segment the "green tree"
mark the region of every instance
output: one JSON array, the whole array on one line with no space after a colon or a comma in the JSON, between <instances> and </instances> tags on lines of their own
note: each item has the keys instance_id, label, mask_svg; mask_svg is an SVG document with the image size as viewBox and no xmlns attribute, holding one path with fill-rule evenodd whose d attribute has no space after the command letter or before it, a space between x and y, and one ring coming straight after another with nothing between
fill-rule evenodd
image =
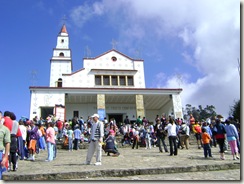
<instances>
[{"instance_id":1,"label":"green tree","mask_svg":"<svg viewBox=\"0 0 244 184\"><path fill-rule=\"evenodd\" d=\"M195 120L200 121L205 120L209 118L213 118L212 117L217 115L215 111L215 107L212 105L207 105L204 109L201 104L200 106L199 104L198 108L194 107L193 108L190 104L186 104L186 106L185 110L182 111L185 112L184 117L184 119L188 119L187 118L191 113L195 119Z\"/></svg>"},{"instance_id":2,"label":"green tree","mask_svg":"<svg viewBox=\"0 0 244 184\"><path fill-rule=\"evenodd\" d=\"M238 119L240 122L240 100L236 101L234 101L234 105L232 106L231 106L230 110L229 115L231 115L235 118L233 119Z\"/></svg>"},{"instance_id":3,"label":"green tree","mask_svg":"<svg viewBox=\"0 0 244 184\"><path fill-rule=\"evenodd\" d=\"M207 105L203 110L203 108L199 106L200 112L200 120L207 120L205 119L210 118L217 115L215 111L215 107L212 105Z\"/></svg>"}]
</instances>

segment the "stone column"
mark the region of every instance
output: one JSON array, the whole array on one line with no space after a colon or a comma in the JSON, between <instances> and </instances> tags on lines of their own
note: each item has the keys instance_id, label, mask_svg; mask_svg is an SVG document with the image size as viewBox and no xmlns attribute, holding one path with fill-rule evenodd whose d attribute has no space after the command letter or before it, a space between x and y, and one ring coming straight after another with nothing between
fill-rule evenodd
<instances>
[{"instance_id":1,"label":"stone column","mask_svg":"<svg viewBox=\"0 0 244 184\"><path fill-rule=\"evenodd\" d=\"M138 118L139 115L142 119L145 115L145 111L144 106L143 95L136 95L136 116L137 114L136 118Z\"/></svg>"},{"instance_id":2,"label":"stone column","mask_svg":"<svg viewBox=\"0 0 244 184\"><path fill-rule=\"evenodd\" d=\"M104 117L106 117L105 108L105 94L97 94L97 113L98 113L100 117L99 118L100 120L104 120Z\"/></svg>"}]
</instances>

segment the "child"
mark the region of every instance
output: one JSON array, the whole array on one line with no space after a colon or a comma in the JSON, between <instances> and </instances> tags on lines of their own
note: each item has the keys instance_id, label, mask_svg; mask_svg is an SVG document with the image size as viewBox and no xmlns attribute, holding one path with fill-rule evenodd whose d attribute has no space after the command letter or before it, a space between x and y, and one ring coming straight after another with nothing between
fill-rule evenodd
<instances>
[{"instance_id":1,"label":"child","mask_svg":"<svg viewBox=\"0 0 244 184\"><path fill-rule=\"evenodd\" d=\"M155 131L151 136L151 145L153 145L153 147L156 147L157 143L157 137Z\"/></svg>"},{"instance_id":2,"label":"child","mask_svg":"<svg viewBox=\"0 0 244 184\"><path fill-rule=\"evenodd\" d=\"M70 124L66 123L64 128L63 129L63 145L66 147L68 144L68 135L67 134L69 125Z\"/></svg>"},{"instance_id":3,"label":"child","mask_svg":"<svg viewBox=\"0 0 244 184\"><path fill-rule=\"evenodd\" d=\"M202 128L202 142L204 151L204 155L206 159L208 154L210 158L211 157L212 157L210 144L211 136L207 133L205 128Z\"/></svg>"},{"instance_id":4,"label":"child","mask_svg":"<svg viewBox=\"0 0 244 184\"><path fill-rule=\"evenodd\" d=\"M68 149L69 151L73 151L73 147L72 149L73 145L73 140L74 136L73 131L69 125L67 133L68 141Z\"/></svg>"},{"instance_id":5,"label":"child","mask_svg":"<svg viewBox=\"0 0 244 184\"><path fill-rule=\"evenodd\" d=\"M151 137L150 130L148 126L146 126L145 129L145 135L144 136L146 144L146 148L144 149L151 149Z\"/></svg>"}]
</instances>

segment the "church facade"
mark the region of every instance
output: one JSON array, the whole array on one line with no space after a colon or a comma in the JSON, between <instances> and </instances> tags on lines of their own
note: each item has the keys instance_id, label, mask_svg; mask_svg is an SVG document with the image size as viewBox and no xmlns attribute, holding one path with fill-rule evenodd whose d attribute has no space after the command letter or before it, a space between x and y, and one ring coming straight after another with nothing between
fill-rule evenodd
<instances>
[{"instance_id":1,"label":"church facade","mask_svg":"<svg viewBox=\"0 0 244 184\"><path fill-rule=\"evenodd\" d=\"M144 60L134 59L122 53L115 49L110 50L96 57L83 59L83 68L77 71L73 72L71 50L69 47L69 36L65 25L63 25L57 39L57 44L53 51L53 55L50 61L50 82L49 86L30 86L31 101L30 108L30 119L36 116L46 118L49 114L53 114L58 118L62 120L83 116L85 120L90 114L99 113L101 121L105 117L108 119L115 118L117 122L122 122L127 115L130 120L136 120L138 116L145 117L151 121L155 119L156 115L171 115L177 118L183 118L182 107L180 94L182 90L178 88L174 89L162 88L146 88L145 84L144 67Z\"/></svg>"}]
</instances>

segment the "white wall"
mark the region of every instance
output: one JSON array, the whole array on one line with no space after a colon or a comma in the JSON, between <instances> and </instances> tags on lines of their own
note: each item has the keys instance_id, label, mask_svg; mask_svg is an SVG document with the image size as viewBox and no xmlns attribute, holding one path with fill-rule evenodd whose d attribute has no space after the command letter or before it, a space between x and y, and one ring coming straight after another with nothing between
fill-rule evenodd
<instances>
[{"instance_id":1,"label":"white wall","mask_svg":"<svg viewBox=\"0 0 244 184\"><path fill-rule=\"evenodd\" d=\"M62 74L67 74L71 73L71 61L53 61L51 62L50 71L50 87L56 87L56 81L60 78L62 78L63 81L63 77Z\"/></svg>"},{"instance_id":2,"label":"white wall","mask_svg":"<svg viewBox=\"0 0 244 184\"><path fill-rule=\"evenodd\" d=\"M130 75L132 74L129 70L138 70L137 73L133 72L134 78L134 87L137 88L145 88L144 69L143 61L133 61L126 57L114 51L112 51L98 58L94 59L84 59L83 66L84 64L84 69L76 72L71 75L67 76L63 76L63 86L66 87L94 87L95 85L95 80L94 75L97 74L101 74L101 72L99 71L92 71L90 70L94 69L125 70L129 71L118 72L118 71L113 72L109 71L105 72L106 71L102 71L102 74L115 75ZM117 58L115 62L111 59L113 56Z\"/></svg>"},{"instance_id":3,"label":"white wall","mask_svg":"<svg viewBox=\"0 0 244 184\"><path fill-rule=\"evenodd\" d=\"M39 118L41 114L41 108L39 107L54 107L56 103L57 104L61 104L64 105L65 102L64 101L65 96L63 93L59 92L54 92L48 91L50 92L46 92L38 91L40 92L32 91L31 94L30 115L30 119L34 118L37 115Z\"/></svg>"},{"instance_id":4,"label":"white wall","mask_svg":"<svg viewBox=\"0 0 244 184\"><path fill-rule=\"evenodd\" d=\"M73 118L73 111L79 111L79 119L82 115L85 121L89 115L90 116L95 113L97 113L97 104L95 103L93 104L66 104L66 119L68 120Z\"/></svg>"}]
</instances>

